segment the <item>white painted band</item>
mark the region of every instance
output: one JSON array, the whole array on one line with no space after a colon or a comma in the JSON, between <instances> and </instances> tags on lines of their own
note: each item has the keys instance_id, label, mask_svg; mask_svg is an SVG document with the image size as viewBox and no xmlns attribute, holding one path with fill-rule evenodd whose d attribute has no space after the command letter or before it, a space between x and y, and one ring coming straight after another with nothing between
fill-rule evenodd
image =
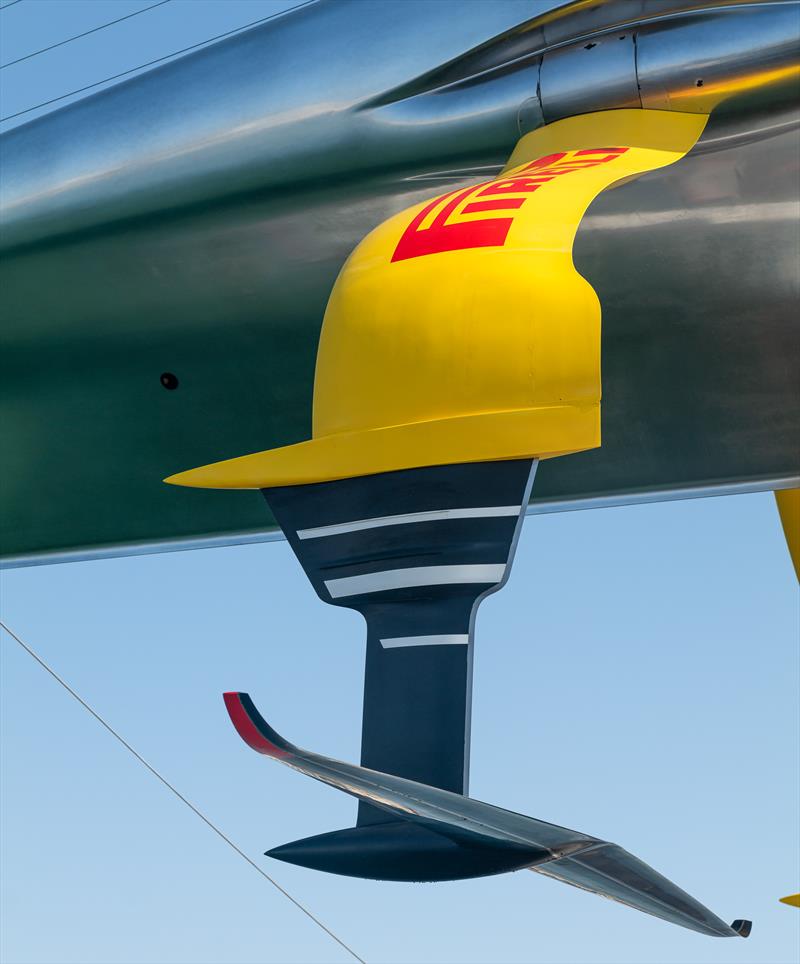
<instances>
[{"instance_id":1,"label":"white painted band","mask_svg":"<svg viewBox=\"0 0 800 964\"><path fill-rule=\"evenodd\" d=\"M387 648L394 648L414 646L453 645L467 645L469 642L469 634L444 634L442 635L426 635L388 638L380 640L382 647Z\"/></svg>"},{"instance_id":2,"label":"white painted band","mask_svg":"<svg viewBox=\"0 0 800 964\"><path fill-rule=\"evenodd\" d=\"M405 525L414 523L456 519L501 517L518 516L521 510L520 504L513 506L496 506L433 510L372 518L299 530L297 532L298 539L303 540L338 535L366 529L397 525Z\"/></svg>"},{"instance_id":3,"label":"white painted band","mask_svg":"<svg viewBox=\"0 0 800 964\"><path fill-rule=\"evenodd\" d=\"M397 589L424 586L477 583L495 584L502 581L506 568L505 564L474 564L419 567L382 571L324 581L332 598L338 598Z\"/></svg>"}]
</instances>

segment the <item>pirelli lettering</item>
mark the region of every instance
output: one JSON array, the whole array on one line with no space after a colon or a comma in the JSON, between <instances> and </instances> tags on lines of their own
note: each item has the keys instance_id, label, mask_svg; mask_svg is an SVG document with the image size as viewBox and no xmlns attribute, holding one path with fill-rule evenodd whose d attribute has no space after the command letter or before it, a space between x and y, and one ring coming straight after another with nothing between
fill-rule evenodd
<instances>
[{"instance_id":1,"label":"pirelli lettering","mask_svg":"<svg viewBox=\"0 0 800 964\"><path fill-rule=\"evenodd\" d=\"M614 161L629 149L624 147L605 147L553 153L528 163L499 179L483 183L438 197L427 204L417 213L403 233L390 260L395 262L442 252L470 248L503 246L513 221L514 213L521 208L529 196L543 185L564 175ZM498 217L495 212L508 212L507 216Z\"/></svg>"}]
</instances>

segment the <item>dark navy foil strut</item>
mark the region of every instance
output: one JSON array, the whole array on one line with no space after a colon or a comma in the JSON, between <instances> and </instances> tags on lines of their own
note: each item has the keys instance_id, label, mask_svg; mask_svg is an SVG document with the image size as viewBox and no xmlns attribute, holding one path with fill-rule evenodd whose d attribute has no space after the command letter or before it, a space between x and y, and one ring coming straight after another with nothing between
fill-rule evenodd
<instances>
[{"instance_id":1,"label":"dark navy foil strut","mask_svg":"<svg viewBox=\"0 0 800 964\"><path fill-rule=\"evenodd\" d=\"M468 780L474 622L479 601L502 586L507 579L537 464L535 460L515 460L422 468L315 484L265 489L264 496L319 597L326 602L356 610L364 615L368 628L364 697L361 760L362 766L465 794ZM358 825L385 822L387 814L361 801Z\"/></svg>"}]
</instances>

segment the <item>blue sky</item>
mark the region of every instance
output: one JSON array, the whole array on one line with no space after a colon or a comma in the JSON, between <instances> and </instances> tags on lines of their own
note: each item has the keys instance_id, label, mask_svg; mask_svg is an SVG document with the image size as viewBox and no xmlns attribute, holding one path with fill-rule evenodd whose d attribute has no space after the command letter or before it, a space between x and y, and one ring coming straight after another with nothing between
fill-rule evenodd
<instances>
[{"instance_id":1,"label":"blue sky","mask_svg":"<svg viewBox=\"0 0 800 964\"><path fill-rule=\"evenodd\" d=\"M0 73L0 116L6 117L67 92L89 85L256 20L298 5L298 0L170 0L161 6L77 41L7 68ZM154 4L159 0L25 0L12 6L8 0L0 0L0 63L5 64L60 41ZM23 123L70 101L66 100L0 125L0 131Z\"/></svg>"},{"instance_id":2,"label":"blue sky","mask_svg":"<svg viewBox=\"0 0 800 964\"><path fill-rule=\"evenodd\" d=\"M509 585L484 603L477 624L471 794L481 799L616 841L643 858L727 919L752 917L755 931L748 941L705 938L525 871L493 878L434 885L379 883L339 878L269 861L261 852L280 843L353 824L355 801L253 754L238 740L223 710L221 691L245 688L279 731L300 745L351 761L358 758L365 631L360 616L319 602L284 542L3 572L2 617L139 750L248 853L371 962L536 962L540 964L791 964L800 954L800 913L777 902L798 883L798 719L800 712L798 593L771 494L756 494L528 518ZM161 786L7 636L2 636L2 961L8 964L230 964L346 961L348 957ZM0 73L3 116L288 6L263 0L175 0L158 9ZM148 4L105 0L26 0L1 13L2 63Z\"/></svg>"},{"instance_id":3,"label":"blue sky","mask_svg":"<svg viewBox=\"0 0 800 964\"><path fill-rule=\"evenodd\" d=\"M285 542L9 571L3 574L3 617L156 766L248 852L371 962L545 962L549 964L654 964L797 961L799 914L776 899L798 888L798 592L770 494L758 494L532 517L527 520L508 587L483 603L477 627L471 794L480 799L618 841L728 918L752 916L755 930L748 941L705 938L525 871L499 877L437 885L378 883L340 878L269 861L259 854L280 843L353 824L355 801L252 753L236 736L222 708L222 690L247 689L276 728L298 744L351 761L358 758L364 634L360 616L319 603ZM347 958L164 789L6 636L2 643L3 719L3 957L7 964L147 962L325 962Z\"/></svg>"}]
</instances>

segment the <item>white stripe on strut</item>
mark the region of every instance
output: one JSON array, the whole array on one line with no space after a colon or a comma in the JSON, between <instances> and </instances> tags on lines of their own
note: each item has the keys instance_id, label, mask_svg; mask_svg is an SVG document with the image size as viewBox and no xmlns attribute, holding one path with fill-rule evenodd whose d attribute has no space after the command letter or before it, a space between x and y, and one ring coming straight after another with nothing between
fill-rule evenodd
<instances>
[{"instance_id":1,"label":"white stripe on strut","mask_svg":"<svg viewBox=\"0 0 800 964\"><path fill-rule=\"evenodd\" d=\"M505 564L472 564L417 567L382 571L324 581L332 598L338 598L397 589L424 586L477 583L495 584L502 580L506 569Z\"/></svg>"},{"instance_id":2,"label":"white stripe on strut","mask_svg":"<svg viewBox=\"0 0 800 964\"><path fill-rule=\"evenodd\" d=\"M496 506L453 509L443 509L379 517L298 530L297 535L300 540L312 539L329 536L333 536L366 529L397 525L405 525L414 523L455 519L517 516L521 510L520 504L510 506Z\"/></svg>"},{"instance_id":3,"label":"white stripe on strut","mask_svg":"<svg viewBox=\"0 0 800 964\"><path fill-rule=\"evenodd\" d=\"M467 645L469 641L469 634L444 634L442 635L427 635L400 637L389 638L380 640L382 647L387 648L393 648L415 646L450 645Z\"/></svg>"}]
</instances>

